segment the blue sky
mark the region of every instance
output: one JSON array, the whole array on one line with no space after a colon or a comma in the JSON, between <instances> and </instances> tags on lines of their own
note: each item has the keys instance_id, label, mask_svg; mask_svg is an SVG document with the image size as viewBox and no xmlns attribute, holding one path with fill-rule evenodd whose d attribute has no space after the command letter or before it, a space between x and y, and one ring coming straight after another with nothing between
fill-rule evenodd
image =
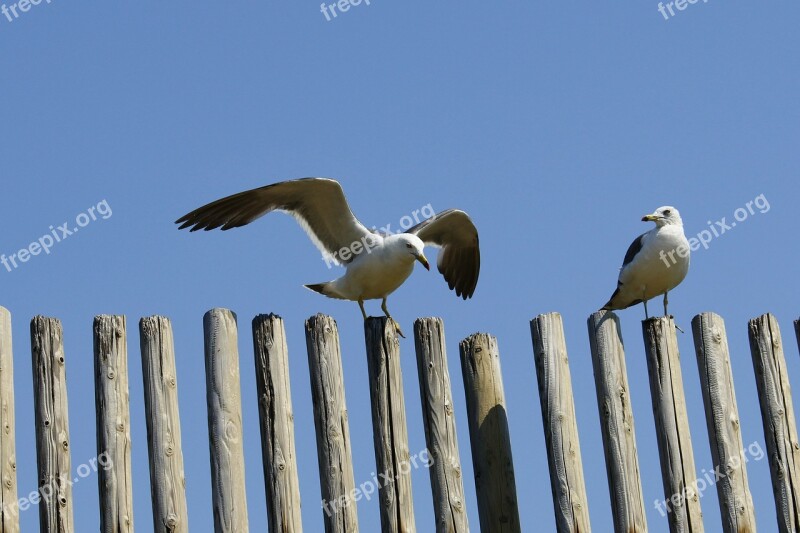
<instances>
[{"instance_id":1,"label":"blue sky","mask_svg":"<svg viewBox=\"0 0 800 533\"><path fill-rule=\"evenodd\" d=\"M374 462L362 325L357 304L327 300L301 287L336 277L291 218L275 214L234 232L188 235L171 223L187 211L218 197L284 179L322 175L340 179L356 214L368 225L392 224L424 205L469 211L480 231L483 261L477 293L468 303L454 297L438 274L417 270L388 304L408 333L416 316L444 317L470 523L478 526L457 341L478 330L499 337L523 530L555 527L528 321L542 312L559 311L564 316L592 522L596 531L609 531L611 518L586 327L586 318L608 299L629 241L650 226L639 219L662 204L677 205L692 236L763 194L771 208L752 215L693 255L689 277L671 295L671 310L687 333L694 314L712 310L726 318L745 445L764 441L746 332L747 319L772 311L782 326L790 377L800 383L800 363L791 324L798 316L797 182L800 165L800 60L796 25L800 12L797 2L710 1L694 4L665 21L656 3L514 2L497 5L374 0L327 22L317 2L165 3L50 2L33 6L11 22L0 14L0 222L0 253L10 255L104 200L113 212L10 272L0 266L0 304L13 313L19 494L37 488L28 320L40 313L64 322L73 467L96 457L91 326L94 315L111 312L128 316L131 383L135 524L143 532L152 528L138 333L138 318L160 313L173 319L191 531L212 531L201 317L211 307L229 307L239 318L250 529L258 532L266 522L250 325L255 314L274 311L286 319L305 530L320 531L322 518L303 320L317 312L332 314L340 326L357 483L370 480ZM651 531L668 531L652 502L663 498L638 307L621 312L645 497ZM712 468L692 338L688 333L679 337L697 469ZM425 448L412 338L401 342L411 451ZM776 522L767 461L747 465L759 527L770 531ZM74 486L77 531L96 529L98 522L96 477ZM417 528L430 531L433 519L428 471L413 473ZM717 493L709 489L700 501L709 531L719 528ZM363 532L379 528L378 503L375 498L357 508ZM23 530L37 530L37 510L22 513Z\"/></svg>"}]
</instances>

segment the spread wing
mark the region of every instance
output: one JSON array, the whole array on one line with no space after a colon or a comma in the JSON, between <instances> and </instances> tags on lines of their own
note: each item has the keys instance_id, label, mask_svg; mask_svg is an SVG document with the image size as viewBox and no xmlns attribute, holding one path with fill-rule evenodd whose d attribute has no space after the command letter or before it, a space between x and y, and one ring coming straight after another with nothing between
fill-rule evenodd
<instances>
[{"instance_id":1,"label":"spread wing","mask_svg":"<svg viewBox=\"0 0 800 533\"><path fill-rule=\"evenodd\" d=\"M203 230L207 231L220 228L224 231L246 225L272 211L278 210L287 212L294 217L324 255L338 259L338 251L360 241L365 244L375 238L375 234L368 229L353 215L339 182L324 178L305 178L277 183L232 195L210 203L187 214L177 220L175 224L181 224L180 229L188 228L192 231Z\"/></svg>"},{"instance_id":2,"label":"spread wing","mask_svg":"<svg viewBox=\"0 0 800 533\"><path fill-rule=\"evenodd\" d=\"M478 233L476 228L469 216L463 211L455 209L449 209L436 215L407 230L407 233L415 234L426 244L442 247L438 256L437 265L438 269L448 283L450 289L454 289L457 295L467 299L473 295L477 284L480 270L480 255Z\"/></svg>"}]
</instances>

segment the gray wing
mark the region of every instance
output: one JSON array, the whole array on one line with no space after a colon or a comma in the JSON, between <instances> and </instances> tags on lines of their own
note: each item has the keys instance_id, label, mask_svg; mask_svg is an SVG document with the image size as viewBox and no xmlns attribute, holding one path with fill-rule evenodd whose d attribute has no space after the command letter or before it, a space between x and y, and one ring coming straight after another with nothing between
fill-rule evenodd
<instances>
[{"instance_id":1,"label":"gray wing","mask_svg":"<svg viewBox=\"0 0 800 533\"><path fill-rule=\"evenodd\" d=\"M203 230L207 231L220 228L224 231L246 225L272 211L278 210L287 212L295 218L323 254L337 259L338 251L357 242L372 239L374 235L353 215L339 182L324 178L305 178L277 183L232 195L210 203L187 214L177 220L175 224L181 224L180 229L188 228L192 231Z\"/></svg>"},{"instance_id":2,"label":"gray wing","mask_svg":"<svg viewBox=\"0 0 800 533\"><path fill-rule=\"evenodd\" d=\"M438 269L448 283L450 289L454 289L457 295L467 299L473 295L477 284L480 270L480 256L478 232L470 218L465 212L455 209L449 209L436 215L407 230L407 233L415 234L426 244L442 247L438 256L437 265Z\"/></svg>"},{"instance_id":3,"label":"gray wing","mask_svg":"<svg viewBox=\"0 0 800 533\"><path fill-rule=\"evenodd\" d=\"M647 234L646 232L635 239L631 244L625 255L622 267L623 268L633 261L635 257L643 247L644 241Z\"/></svg>"}]
</instances>

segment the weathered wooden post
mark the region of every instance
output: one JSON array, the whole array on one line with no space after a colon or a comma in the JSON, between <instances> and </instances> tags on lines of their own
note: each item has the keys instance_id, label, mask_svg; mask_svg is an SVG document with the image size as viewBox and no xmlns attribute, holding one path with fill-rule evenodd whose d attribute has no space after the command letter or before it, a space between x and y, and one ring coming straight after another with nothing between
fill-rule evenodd
<instances>
[{"instance_id":1,"label":"weathered wooden post","mask_svg":"<svg viewBox=\"0 0 800 533\"><path fill-rule=\"evenodd\" d=\"M460 342L460 357L465 390L474 473L481 530L496 533L521 533L516 487L498 346L496 338L487 334L474 334Z\"/></svg>"},{"instance_id":2,"label":"weathered wooden post","mask_svg":"<svg viewBox=\"0 0 800 533\"><path fill-rule=\"evenodd\" d=\"M588 326L598 405L614 524L616 533L646 532L647 528L635 436L635 429L630 399L624 351L618 317L613 312L599 311L589 316Z\"/></svg>"},{"instance_id":3,"label":"weathered wooden post","mask_svg":"<svg viewBox=\"0 0 800 533\"><path fill-rule=\"evenodd\" d=\"M451 386L446 353L444 326L441 318L420 318L414 322L414 333L420 391L427 449L430 460L429 466L437 533L465 533L469 531L464 498L463 478L457 438Z\"/></svg>"},{"instance_id":4,"label":"weathered wooden post","mask_svg":"<svg viewBox=\"0 0 800 533\"><path fill-rule=\"evenodd\" d=\"M788 375L778 323L773 315L766 314L749 321L749 338L759 396L765 439L767 447L777 514L778 528L781 533L797 532L800 528L800 449Z\"/></svg>"},{"instance_id":5,"label":"weathered wooden post","mask_svg":"<svg viewBox=\"0 0 800 533\"><path fill-rule=\"evenodd\" d=\"M555 514L556 529L560 533L587 533L591 531L588 506L570 372L562 319L560 313L550 313L537 316L530 323L542 416L547 447L549 469Z\"/></svg>"},{"instance_id":6,"label":"weathered wooden post","mask_svg":"<svg viewBox=\"0 0 800 533\"><path fill-rule=\"evenodd\" d=\"M171 323L167 317L154 316L140 320L140 341L145 401L153 520L155 533L189 533L185 487L185 481L178 401L174 346Z\"/></svg>"},{"instance_id":7,"label":"weathered wooden post","mask_svg":"<svg viewBox=\"0 0 800 533\"><path fill-rule=\"evenodd\" d=\"M386 317L371 317L364 323L372 415L374 446L378 474L381 481L378 485L382 531L388 533L412 533L416 531L413 508L410 455L409 450L401 368L399 344L393 320Z\"/></svg>"},{"instance_id":8,"label":"weathered wooden post","mask_svg":"<svg viewBox=\"0 0 800 533\"><path fill-rule=\"evenodd\" d=\"M648 369L652 402L660 460L668 522L672 533L698 533L704 531L691 438L680 364L680 358L675 325L672 317L653 317L642 322L642 326Z\"/></svg>"},{"instance_id":9,"label":"weathered wooden post","mask_svg":"<svg viewBox=\"0 0 800 533\"><path fill-rule=\"evenodd\" d=\"M130 414L126 320L124 316L103 315L95 318L93 328L97 441L98 465L98 481L100 504L100 531L104 533L121 533L133 531Z\"/></svg>"},{"instance_id":10,"label":"weathered wooden post","mask_svg":"<svg viewBox=\"0 0 800 533\"><path fill-rule=\"evenodd\" d=\"M34 384L35 423L39 490L41 497L39 504L40 530L44 532L70 533L74 531L69 428L63 334L61 322L56 319L37 316L31 322L31 342Z\"/></svg>"},{"instance_id":11,"label":"weathered wooden post","mask_svg":"<svg viewBox=\"0 0 800 533\"><path fill-rule=\"evenodd\" d=\"M214 512L215 533L239 533L248 531L248 524L243 443L243 436L237 320L235 314L226 309L213 309L204 315L204 341L209 437L212 481L212 504Z\"/></svg>"},{"instance_id":12,"label":"weathered wooden post","mask_svg":"<svg viewBox=\"0 0 800 533\"><path fill-rule=\"evenodd\" d=\"M15 446L15 412L13 378L13 361L11 315L7 309L0 307L0 530L4 533L19 533L18 497Z\"/></svg>"},{"instance_id":13,"label":"weathered wooden post","mask_svg":"<svg viewBox=\"0 0 800 533\"><path fill-rule=\"evenodd\" d=\"M288 353L283 320L276 314L256 316L252 324L255 358L256 378L262 445L262 453L270 533L302 533L300 497L289 373Z\"/></svg>"},{"instance_id":14,"label":"weathered wooden post","mask_svg":"<svg viewBox=\"0 0 800 533\"><path fill-rule=\"evenodd\" d=\"M745 449L743 444L724 320L714 313L703 313L693 318L692 325L713 464L727 472L726 476L717 481L716 485L724 533L755 533L756 527L754 507L748 484L745 456Z\"/></svg>"},{"instance_id":15,"label":"weathered wooden post","mask_svg":"<svg viewBox=\"0 0 800 533\"><path fill-rule=\"evenodd\" d=\"M315 424L322 499L323 518L326 533L353 533L358 531L356 501L353 495L355 490L348 419L347 415L338 331L335 321L329 316L318 314L306 320L305 326Z\"/></svg>"}]
</instances>

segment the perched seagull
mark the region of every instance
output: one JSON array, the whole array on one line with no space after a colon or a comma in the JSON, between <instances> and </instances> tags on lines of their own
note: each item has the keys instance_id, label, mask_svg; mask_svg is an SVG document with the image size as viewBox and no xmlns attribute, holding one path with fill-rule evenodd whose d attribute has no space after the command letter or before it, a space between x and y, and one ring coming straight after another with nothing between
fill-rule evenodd
<instances>
[{"instance_id":1,"label":"perched seagull","mask_svg":"<svg viewBox=\"0 0 800 533\"><path fill-rule=\"evenodd\" d=\"M655 221L656 227L635 239L627 251L619 276L617 289L602 309L607 310L624 309L639 303L644 303L646 318L650 318L647 311L647 300L663 294L664 313L667 317L668 292L681 283L687 274L690 262L690 246L684 234L682 220L677 209L671 206L665 206L657 209L654 213L644 216L641 221Z\"/></svg>"},{"instance_id":2,"label":"perched seagull","mask_svg":"<svg viewBox=\"0 0 800 533\"><path fill-rule=\"evenodd\" d=\"M365 321L364 300L382 299L382 309L386 316L393 320L386 306L387 297L409 277L417 260L429 271L430 266L423 252L425 244L440 247L437 265L451 289L466 300L473 295L479 278L480 258L477 229L467 214L461 210L450 209L437 214L402 233L384 234L368 229L353 215L339 182L323 178L305 178L276 183L223 198L192 211L176 221L182 229L190 227L191 231L220 229L225 230L243 226L274 210L287 212L295 218L324 256L347 269L344 275L332 281L304 286L328 297L358 302ZM403 334L395 322L398 333Z\"/></svg>"}]
</instances>

